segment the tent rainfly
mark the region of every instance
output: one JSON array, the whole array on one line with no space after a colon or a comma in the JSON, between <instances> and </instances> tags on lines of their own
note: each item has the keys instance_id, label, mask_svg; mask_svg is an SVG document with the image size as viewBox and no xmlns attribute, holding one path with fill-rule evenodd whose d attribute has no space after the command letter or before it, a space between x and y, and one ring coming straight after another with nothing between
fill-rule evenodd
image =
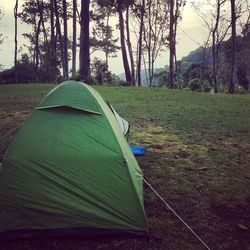
<instances>
[{"instance_id":1,"label":"tent rainfly","mask_svg":"<svg viewBox=\"0 0 250 250\"><path fill-rule=\"evenodd\" d=\"M46 96L28 118L15 136L3 160L0 176L0 239L12 233L23 233L29 236L29 232L37 233L73 230L81 230L85 233L112 233L117 232L125 233L144 234L148 232L148 226L143 204L143 175L135 159L120 128L114 112L94 89L84 83L72 81L66 81L59 85Z\"/></svg>"}]
</instances>

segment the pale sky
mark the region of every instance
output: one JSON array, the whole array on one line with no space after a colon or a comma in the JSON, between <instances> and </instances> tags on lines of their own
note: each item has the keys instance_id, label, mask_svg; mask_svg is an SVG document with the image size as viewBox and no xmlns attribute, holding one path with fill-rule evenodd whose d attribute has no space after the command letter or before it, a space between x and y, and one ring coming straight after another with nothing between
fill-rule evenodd
<instances>
[{"instance_id":1,"label":"pale sky","mask_svg":"<svg viewBox=\"0 0 250 250\"><path fill-rule=\"evenodd\" d=\"M184 9L183 16L182 20L180 21L177 36L177 54L178 60L185 56L191 51L195 49L201 45L204 41L207 35L206 34L207 31L199 17L195 14L188 2ZM0 32L4 35L5 39L3 43L0 47L0 62L5 68L9 68L13 66L14 56L14 22L13 9L15 4L15 0L0 0L0 6L3 7L4 12L4 16L0 22ZM119 50L116 58L109 58L110 66L110 70L114 73L118 74L123 72L123 66L121 57L121 53ZM23 38L21 34L26 32L28 33L30 29L29 26L19 23L18 34L18 39L19 46L25 47L22 45L28 42ZM168 63L168 51L167 51L162 53L162 54L156 62L154 67L162 67ZM101 53L93 55L98 57L102 57ZM115 36L118 37L119 33L118 31L115 31ZM22 1L19 0L21 6ZM69 62L69 66L71 66L71 62ZM69 24L69 30L71 27ZM21 54L19 52L19 57ZM25 49L22 51L25 52Z\"/></svg>"}]
</instances>

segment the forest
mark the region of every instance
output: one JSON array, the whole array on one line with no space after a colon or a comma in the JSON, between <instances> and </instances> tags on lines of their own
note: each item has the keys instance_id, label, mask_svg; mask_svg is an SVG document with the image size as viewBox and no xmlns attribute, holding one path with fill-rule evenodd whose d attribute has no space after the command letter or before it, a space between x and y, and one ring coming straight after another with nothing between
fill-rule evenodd
<instances>
[{"instance_id":1,"label":"forest","mask_svg":"<svg viewBox=\"0 0 250 250\"><path fill-rule=\"evenodd\" d=\"M186 0L171 0L167 1L159 0L98 0L90 1L64 0L60 1L52 0L31 0L21 1L16 0L13 12L15 19L15 25L13 29L15 33L15 52L13 56L14 66L8 69L2 69L0 73L0 84L12 83L59 82L68 79L80 79L90 84L106 84L136 86L166 86L170 88L189 89L197 91L216 92L230 92L249 91L250 81L249 55L250 51L250 7L247 0L235 1L220 0L216 1L192 1L192 7L199 18L206 31L206 39L203 44L199 44L199 48L188 56L178 60L176 55L177 45L176 35L186 4ZM118 55L122 55L124 77L119 77L110 71L109 59ZM20 23L24 23L30 27L30 32L21 34L26 40L26 44L19 44L18 31ZM167 50L168 56L165 67L161 69L155 67L156 60ZM0 18L4 16L4 9L0 7ZM1 34L0 44L4 43L4 34ZM102 58L95 56L95 52L102 54ZM115 37L114 32L119 33L119 38ZM193 59L189 60L192 54Z\"/></svg>"}]
</instances>

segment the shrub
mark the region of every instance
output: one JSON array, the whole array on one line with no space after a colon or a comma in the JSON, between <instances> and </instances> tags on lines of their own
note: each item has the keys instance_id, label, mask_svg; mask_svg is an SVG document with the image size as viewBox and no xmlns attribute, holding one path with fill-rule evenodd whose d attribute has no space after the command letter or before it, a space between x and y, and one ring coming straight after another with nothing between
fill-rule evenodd
<instances>
[{"instance_id":1,"label":"shrub","mask_svg":"<svg viewBox=\"0 0 250 250\"><path fill-rule=\"evenodd\" d=\"M211 92L212 86L211 88L210 82L206 80L207 81L203 81L202 90L202 91L207 92Z\"/></svg>"},{"instance_id":2,"label":"shrub","mask_svg":"<svg viewBox=\"0 0 250 250\"><path fill-rule=\"evenodd\" d=\"M193 79L188 82L188 86L190 90L195 91L201 91L201 84L200 79L196 78Z\"/></svg>"}]
</instances>

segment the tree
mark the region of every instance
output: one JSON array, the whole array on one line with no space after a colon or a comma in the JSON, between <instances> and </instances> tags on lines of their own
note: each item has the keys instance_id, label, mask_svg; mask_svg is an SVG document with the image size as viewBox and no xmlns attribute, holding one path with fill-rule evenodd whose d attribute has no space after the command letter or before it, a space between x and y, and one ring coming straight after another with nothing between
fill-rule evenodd
<instances>
[{"instance_id":1,"label":"tree","mask_svg":"<svg viewBox=\"0 0 250 250\"><path fill-rule=\"evenodd\" d=\"M64 55L65 71L65 78L68 79L68 36L67 19L67 5L66 0L64 0L62 1L63 5L63 22L64 26L63 43L63 51Z\"/></svg>"},{"instance_id":2,"label":"tree","mask_svg":"<svg viewBox=\"0 0 250 250\"><path fill-rule=\"evenodd\" d=\"M142 0L141 4L139 5L140 13L139 11L140 26L139 30L138 47L138 53L137 70L137 76L138 86L141 86L141 71L142 53L142 45L143 37L144 23L145 5L145 0Z\"/></svg>"},{"instance_id":3,"label":"tree","mask_svg":"<svg viewBox=\"0 0 250 250\"><path fill-rule=\"evenodd\" d=\"M235 83L237 82L236 67L236 15L235 0L231 0L231 33L232 31L231 40L231 75L229 85L229 93L233 94L235 91Z\"/></svg>"},{"instance_id":4,"label":"tree","mask_svg":"<svg viewBox=\"0 0 250 250\"><path fill-rule=\"evenodd\" d=\"M47 31L45 27L45 23L44 16L45 16L44 11L45 9L44 2L45 1L41 0L41 3L40 0L36 0L37 5L39 13L41 26L41 31L43 32L43 36L44 40L43 38L44 41L43 41L47 51L49 48L49 43L48 38ZM50 70L50 66L47 62L45 66L45 68L48 72ZM39 41L38 43L39 38L39 34L38 33L37 43L39 46ZM46 18L47 20L47 17ZM40 56L41 58L41 55Z\"/></svg>"},{"instance_id":5,"label":"tree","mask_svg":"<svg viewBox=\"0 0 250 250\"><path fill-rule=\"evenodd\" d=\"M243 48L237 57L241 59L239 60L242 66L243 64L246 72L246 77L245 77L248 82L247 86L246 88L249 93L250 91L250 66L249 62L250 46L250 23L248 19L248 23L247 23L244 25L242 33L243 33Z\"/></svg>"},{"instance_id":6,"label":"tree","mask_svg":"<svg viewBox=\"0 0 250 250\"><path fill-rule=\"evenodd\" d=\"M123 16L124 2L123 0L117 0L117 9L119 17L120 38L121 47L123 62L124 69L126 78L126 82L130 84L132 83L132 78L130 68L129 66L127 54L125 40L125 35L124 20Z\"/></svg>"},{"instance_id":7,"label":"tree","mask_svg":"<svg viewBox=\"0 0 250 250\"><path fill-rule=\"evenodd\" d=\"M77 24L76 26L77 22L76 20L77 8L77 0L73 0L73 33L72 50L72 76L75 76L76 72L76 47L77 31Z\"/></svg>"},{"instance_id":8,"label":"tree","mask_svg":"<svg viewBox=\"0 0 250 250\"><path fill-rule=\"evenodd\" d=\"M169 27L170 25L169 32L169 78L170 88L173 88L174 86L174 61L175 49L174 32L174 22L175 24L174 17L174 10L175 0L169 0L169 8L170 16Z\"/></svg>"},{"instance_id":9,"label":"tree","mask_svg":"<svg viewBox=\"0 0 250 250\"><path fill-rule=\"evenodd\" d=\"M91 70L94 81L95 82L100 85L106 83L111 83L112 79L112 75L110 71L108 69L107 64L103 61L97 58L94 58L93 62L91 64Z\"/></svg>"},{"instance_id":10,"label":"tree","mask_svg":"<svg viewBox=\"0 0 250 250\"><path fill-rule=\"evenodd\" d=\"M18 0L16 0L15 6L14 9L15 26L15 45L14 60L14 68L15 74L14 72L15 76L15 82L16 84L18 80L17 76L17 72L16 68L17 64L17 26L18 10Z\"/></svg>"},{"instance_id":11,"label":"tree","mask_svg":"<svg viewBox=\"0 0 250 250\"><path fill-rule=\"evenodd\" d=\"M11 69L9 69L3 70L0 74L0 83L13 83L14 81L15 75L15 71L17 71L18 79L18 83L32 83L37 80L40 82L49 82L51 81L50 74L49 75L47 69L43 69L39 68L37 71L37 75L35 77L33 73L35 70L35 65L31 60L30 62L30 58L28 54L22 54L17 62L16 69L14 65Z\"/></svg>"},{"instance_id":12,"label":"tree","mask_svg":"<svg viewBox=\"0 0 250 250\"><path fill-rule=\"evenodd\" d=\"M55 23L54 18L55 14L54 1L52 0L50 0L49 11L50 9L50 49L49 54L50 62L50 66L52 70L52 75L54 75L54 80L56 80L56 48L57 50L56 42L55 31L54 27Z\"/></svg>"},{"instance_id":13,"label":"tree","mask_svg":"<svg viewBox=\"0 0 250 250\"><path fill-rule=\"evenodd\" d=\"M177 62L176 44L176 39L178 23L179 19L181 19L182 15L182 13L183 9L186 4L186 0L177 0L175 5L174 18L174 57L175 69L175 73L179 89L180 87L181 89L180 76L180 68L179 70L180 63L178 60Z\"/></svg>"},{"instance_id":14,"label":"tree","mask_svg":"<svg viewBox=\"0 0 250 250\"><path fill-rule=\"evenodd\" d=\"M130 59L131 71L131 85L135 85L135 66L133 52L130 36L130 17L129 19L130 11L130 6L126 6L126 31L127 39L126 39L129 55Z\"/></svg>"},{"instance_id":15,"label":"tree","mask_svg":"<svg viewBox=\"0 0 250 250\"><path fill-rule=\"evenodd\" d=\"M4 14L3 15L3 10L1 8L0 6L0 22L2 18ZM3 36L0 32L0 46L2 44L3 40Z\"/></svg>"},{"instance_id":16,"label":"tree","mask_svg":"<svg viewBox=\"0 0 250 250\"><path fill-rule=\"evenodd\" d=\"M169 28L168 24L169 16L168 5L167 1L163 0L147 0L145 3L145 9L143 29L143 38L144 42L143 49L146 53L148 73L149 84L151 87L154 74L154 66L155 62L161 51L163 51L168 45L168 28Z\"/></svg>"},{"instance_id":17,"label":"tree","mask_svg":"<svg viewBox=\"0 0 250 250\"><path fill-rule=\"evenodd\" d=\"M178 21L181 17L181 7L185 7L186 1L182 0L169 0L169 35L168 39L169 43L169 86L170 88L174 88L175 84L174 73L174 67L176 72L179 85L180 85L179 81L178 68L177 70L178 63L177 65L176 46L176 37Z\"/></svg>"},{"instance_id":18,"label":"tree","mask_svg":"<svg viewBox=\"0 0 250 250\"><path fill-rule=\"evenodd\" d=\"M92 54L96 51L103 51L105 55L105 62L108 68L109 66L109 57L114 56L116 56L116 53L119 48L116 44L118 40L118 38L114 38L113 35L113 30L112 25L111 27L109 23L110 21L110 17L116 13L112 0L96 0L96 2L92 2L92 10L91 14L92 28L92 33L90 38L90 42L91 54Z\"/></svg>"},{"instance_id":19,"label":"tree","mask_svg":"<svg viewBox=\"0 0 250 250\"><path fill-rule=\"evenodd\" d=\"M80 41L80 77L84 82L89 83L91 75L90 74L90 52L89 47L90 49L89 42L89 29L90 17L89 8L90 4L90 0L82 0L81 3L81 22Z\"/></svg>"},{"instance_id":20,"label":"tree","mask_svg":"<svg viewBox=\"0 0 250 250\"><path fill-rule=\"evenodd\" d=\"M35 65L35 69L33 72L34 78L37 74L38 68L40 64L41 53L40 52L40 32L43 31L44 35L44 42L45 40L48 47L48 42L47 35L44 24L45 20L44 19L44 8L43 1L40 2L39 0L33 1L35 0L31 0L24 2L22 5L22 10L18 15L19 18L24 22L32 26L32 32L30 33L24 33L23 36L28 39L29 39L30 43L30 47L28 47L29 50L32 55L33 59L32 63Z\"/></svg>"},{"instance_id":21,"label":"tree","mask_svg":"<svg viewBox=\"0 0 250 250\"><path fill-rule=\"evenodd\" d=\"M230 23L228 23L227 16L226 8L227 0L217 0L216 3L213 3L209 0L205 0L198 4L194 2L192 3L194 8L196 12L205 24L208 30L208 36L207 40L205 44L208 45L210 36L212 37L212 55L213 61L212 65L213 71L213 80L214 92L217 93L218 91L218 81L220 48L223 41L227 35L228 31L230 27ZM206 6L206 8L203 7ZM206 9L206 11L203 10Z\"/></svg>"},{"instance_id":22,"label":"tree","mask_svg":"<svg viewBox=\"0 0 250 250\"><path fill-rule=\"evenodd\" d=\"M225 0L218 0L216 6L216 13L215 20L216 20L213 28L212 29L212 45L213 63L213 76L214 88L214 92L217 93L218 91L217 72L218 74L218 59L219 49L220 41L219 43L220 38L218 36L219 23L221 18L221 9L222 5L227 1ZM225 34L222 39L225 37L227 30L226 30Z\"/></svg>"},{"instance_id":23,"label":"tree","mask_svg":"<svg viewBox=\"0 0 250 250\"><path fill-rule=\"evenodd\" d=\"M237 7L237 15L239 25L241 26L242 31L243 35L245 30L246 32L248 28L250 23L250 4L249 0L242 0L238 2Z\"/></svg>"},{"instance_id":24,"label":"tree","mask_svg":"<svg viewBox=\"0 0 250 250\"><path fill-rule=\"evenodd\" d=\"M63 39L61 31L60 20L58 8L57 2L58 1L54 0L54 11L56 19L56 29L59 40L61 54L61 58L63 71L63 76L65 79L66 75L66 70L65 55L64 50Z\"/></svg>"}]
</instances>

